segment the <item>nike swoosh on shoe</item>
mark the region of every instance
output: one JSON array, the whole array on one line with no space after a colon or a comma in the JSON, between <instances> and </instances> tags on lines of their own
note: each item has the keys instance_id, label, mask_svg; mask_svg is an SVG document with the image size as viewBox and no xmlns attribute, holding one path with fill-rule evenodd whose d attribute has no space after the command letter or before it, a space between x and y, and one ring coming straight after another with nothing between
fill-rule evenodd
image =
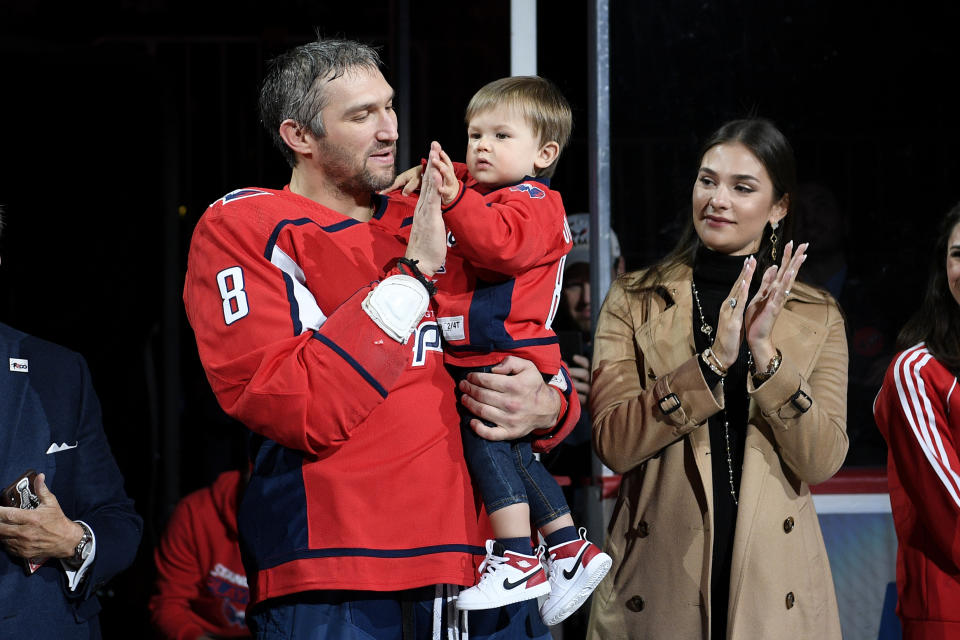
<instances>
[{"instance_id":1,"label":"nike swoosh on shoe","mask_svg":"<svg viewBox=\"0 0 960 640\"><path fill-rule=\"evenodd\" d=\"M578 567L581 563L583 556L588 549L590 545L583 545L583 547L579 553L576 559L574 564L570 570L564 570L563 575L565 579L570 580L573 578L578 570Z\"/></svg>"},{"instance_id":2,"label":"nike swoosh on shoe","mask_svg":"<svg viewBox=\"0 0 960 640\"><path fill-rule=\"evenodd\" d=\"M511 590L527 582L539 572L535 570L520 580L516 582L510 582L508 578L504 578L503 587L508 590Z\"/></svg>"}]
</instances>

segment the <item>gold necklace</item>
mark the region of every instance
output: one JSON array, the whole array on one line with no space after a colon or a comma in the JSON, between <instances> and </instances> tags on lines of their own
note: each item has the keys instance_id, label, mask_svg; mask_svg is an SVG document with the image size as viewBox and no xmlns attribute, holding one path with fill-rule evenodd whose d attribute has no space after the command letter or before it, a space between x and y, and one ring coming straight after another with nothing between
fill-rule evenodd
<instances>
[{"instance_id":1,"label":"gold necklace","mask_svg":"<svg viewBox=\"0 0 960 640\"><path fill-rule=\"evenodd\" d=\"M700 303L696 287L691 279L691 282L694 299L696 303L701 320L701 324L700 331L707 336L710 337L713 331L713 327L706 322Z\"/></svg>"},{"instance_id":2,"label":"gold necklace","mask_svg":"<svg viewBox=\"0 0 960 640\"><path fill-rule=\"evenodd\" d=\"M723 422L724 430L724 436L726 448L726 456L730 494L735 505L739 505L734 481L734 477L731 446L730 447L729 424L725 407L721 412L721 418ZM700 331L708 337L713 333L713 327L708 324L703 313L696 287L691 279L692 292L701 321ZM723 394L725 395L724 377L720 377L720 382Z\"/></svg>"}]
</instances>

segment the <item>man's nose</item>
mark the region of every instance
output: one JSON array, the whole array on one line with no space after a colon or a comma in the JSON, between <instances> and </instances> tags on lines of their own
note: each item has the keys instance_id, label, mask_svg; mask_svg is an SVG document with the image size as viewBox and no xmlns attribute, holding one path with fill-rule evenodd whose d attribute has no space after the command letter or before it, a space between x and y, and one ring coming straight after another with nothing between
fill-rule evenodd
<instances>
[{"instance_id":1,"label":"man's nose","mask_svg":"<svg viewBox=\"0 0 960 640\"><path fill-rule=\"evenodd\" d=\"M392 142L398 140L398 125L396 113L392 111L387 111L382 118L381 126L378 132L378 140Z\"/></svg>"}]
</instances>

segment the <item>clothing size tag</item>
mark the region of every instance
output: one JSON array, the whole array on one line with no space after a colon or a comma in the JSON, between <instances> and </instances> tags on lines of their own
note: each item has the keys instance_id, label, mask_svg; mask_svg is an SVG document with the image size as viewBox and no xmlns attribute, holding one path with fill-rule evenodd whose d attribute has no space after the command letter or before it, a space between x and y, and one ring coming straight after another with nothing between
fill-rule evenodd
<instances>
[{"instance_id":1,"label":"clothing size tag","mask_svg":"<svg viewBox=\"0 0 960 640\"><path fill-rule=\"evenodd\" d=\"M449 341L465 340L464 320L463 316L456 316L454 317L441 317L437 319L445 338Z\"/></svg>"}]
</instances>

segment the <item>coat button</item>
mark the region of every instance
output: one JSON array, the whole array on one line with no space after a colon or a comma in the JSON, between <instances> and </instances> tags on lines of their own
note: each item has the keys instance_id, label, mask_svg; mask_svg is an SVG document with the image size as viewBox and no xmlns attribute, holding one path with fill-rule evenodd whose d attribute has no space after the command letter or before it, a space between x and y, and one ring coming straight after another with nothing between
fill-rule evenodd
<instances>
[{"instance_id":1,"label":"coat button","mask_svg":"<svg viewBox=\"0 0 960 640\"><path fill-rule=\"evenodd\" d=\"M795 523L794 519L791 517L787 517L783 523L783 529L785 533L790 533L794 529Z\"/></svg>"},{"instance_id":2,"label":"coat button","mask_svg":"<svg viewBox=\"0 0 960 640\"><path fill-rule=\"evenodd\" d=\"M789 609L793 608L795 601L795 597L793 592L789 592L786 596L785 600L786 608Z\"/></svg>"},{"instance_id":3,"label":"coat button","mask_svg":"<svg viewBox=\"0 0 960 640\"><path fill-rule=\"evenodd\" d=\"M637 526L637 535L641 538L646 538L649 534L649 526L647 522L642 520Z\"/></svg>"},{"instance_id":4,"label":"coat button","mask_svg":"<svg viewBox=\"0 0 960 640\"><path fill-rule=\"evenodd\" d=\"M657 381L657 377L652 368L649 368L647 373L648 377L653 381Z\"/></svg>"},{"instance_id":5,"label":"coat button","mask_svg":"<svg viewBox=\"0 0 960 640\"><path fill-rule=\"evenodd\" d=\"M645 603L642 597L638 596L634 596L627 601L626 605L628 609L634 612L639 612L643 610Z\"/></svg>"}]
</instances>

